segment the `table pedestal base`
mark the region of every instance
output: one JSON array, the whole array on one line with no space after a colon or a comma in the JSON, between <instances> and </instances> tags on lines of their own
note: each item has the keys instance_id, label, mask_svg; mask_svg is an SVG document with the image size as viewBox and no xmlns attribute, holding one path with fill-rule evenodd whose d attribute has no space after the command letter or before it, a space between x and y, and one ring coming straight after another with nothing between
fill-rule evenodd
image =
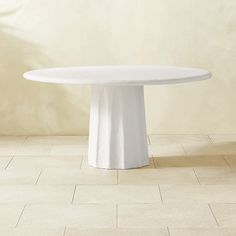
<instances>
[{"instance_id":1,"label":"table pedestal base","mask_svg":"<svg viewBox=\"0 0 236 236\"><path fill-rule=\"evenodd\" d=\"M93 86L91 93L90 127L89 136L89 142L88 161L89 165L99 168L114 169L124 169L141 167L149 164L148 153L146 130L145 113L144 103L143 86Z\"/></svg>"}]
</instances>

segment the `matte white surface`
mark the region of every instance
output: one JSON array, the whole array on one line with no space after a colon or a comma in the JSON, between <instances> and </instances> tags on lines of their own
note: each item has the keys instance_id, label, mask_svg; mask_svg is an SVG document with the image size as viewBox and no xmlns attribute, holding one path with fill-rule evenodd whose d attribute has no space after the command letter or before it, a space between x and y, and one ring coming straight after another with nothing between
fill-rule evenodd
<instances>
[{"instance_id":1,"label":"matte white surface","mask_svg":"<svg viewBox=\"0 0 236 236\"><path fill-rule=\"evenodd\" d=\"M182 83L207 79L211 77L210 72L202 69L155 66L96 66L92 67L79 67L55 68L31 71L24 74L25 79L43 82L58 83L81 84L91 85L92 89L91 98L90 128L89 133L89 144L88 161L90 165L98 168L121 169L133 168L148 165L148 153L146 133L145 110L144 106L143 85Z\"/></svg>"},{"instance_id":2,"label":"matte white surface","mask_svg":"<svg viewBox=\"0 0 236 236\"><path fill-rule=\"evenodd\" d=\"M76 67L54 68L30 71L25 73L24 76L27 79L37 81L53 83L85 84L91 85L96 84L109 85L107 84L116 85L138 85L167 84L188 82L202 80L210 78L211 74L207 70L192 68L171 67L165 66L161 66L148 65L144 66L98 66L80 67Z\"/></svg>"},{"instance_id":3,"label":"matte white surface","mask_svg":"<svg viewBox=\"0 0 236 236\"><path fill-rule=\"evenodd\" d=\"M88 157L88 163L93 166L101 168L117 169L123 169L139 167L149 164L148 153L146 130L143 90L143 86L94 86L92 89L90 123L89 148Z\"/></svg>"}]
</instances>

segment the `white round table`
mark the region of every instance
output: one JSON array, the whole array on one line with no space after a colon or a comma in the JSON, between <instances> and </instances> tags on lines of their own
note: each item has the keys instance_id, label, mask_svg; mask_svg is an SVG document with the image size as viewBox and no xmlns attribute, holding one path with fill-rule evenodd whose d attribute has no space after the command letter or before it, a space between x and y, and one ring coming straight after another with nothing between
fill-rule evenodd
<instances>
[{"instance_id":1,"label":"white round table","mask_svg":"<svg viewBox=\"0 0 236 236\"><path fill-rule=\"evenodd\" d=\"M203 69L173 67L163 66L147 65L145 66L99 66L77 67L54 68L30 71L24 74L24 78L35 81L54 83L61 83L87 85L91 85L91 97L90 120L88 160L89 165L99 168L114 169L124 169L141 167L149 164L146 129L143 85L153 85L183 83L208 79L211 77L211 73Z\"/></svg>"}]
</instances>

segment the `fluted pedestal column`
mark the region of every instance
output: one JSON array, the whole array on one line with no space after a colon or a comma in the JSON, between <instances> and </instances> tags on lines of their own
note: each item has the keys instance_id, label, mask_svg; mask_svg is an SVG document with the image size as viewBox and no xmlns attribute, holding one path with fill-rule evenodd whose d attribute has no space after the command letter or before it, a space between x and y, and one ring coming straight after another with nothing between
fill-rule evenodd
<instances>
[{"instance_id":1,"label":"fluted pedestal column","mask_svg":"<svg viewBox=\"0 0 236 236\"><path fill-rule=\"evenodd\" d=\"M89 165L99 168L114 169L123 169L134 168L148 165L149 161L148 156L145 115L144 101L143 86L92 86L91 95L90 123L89 138L89 144L88 161Z\"/></svg>"}]
</instances>

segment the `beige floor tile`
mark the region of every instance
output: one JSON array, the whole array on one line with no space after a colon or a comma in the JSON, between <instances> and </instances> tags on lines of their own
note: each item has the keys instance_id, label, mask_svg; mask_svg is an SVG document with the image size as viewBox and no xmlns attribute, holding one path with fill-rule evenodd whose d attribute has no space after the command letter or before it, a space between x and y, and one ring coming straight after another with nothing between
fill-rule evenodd
<instances>
[{"instance_id":1,"label":"beige floor tile","mask_svg":"<svg viewBox=\"0 0 236 236\"><path fill-rule=\"evenodd\" d=\"M17 152L20 147L20 145L18 144L9 144L3 145L5 144L0 144L0 155L3 156L11 156L17 153Z\"/></svg>"},{"instance_id":2,"label":"beige floor tile","mask_svg":"<svg viewBox=\"0 0 236 236\"><path fill-rule=\"evenodd\" d=\"M24 143L24 144L43 145L41 144L50 145L86 145L88 142L88 136L28 136Z\"/></svg>"},{"instance_id":3,"label":"beige floor tile","mask_svg":"<svg viewBox=\"0 0 236 236\"><path fill-rule=\"evenodd\" d=\"M211 139L213 143L235 143L236 145L236 134L210 134L209 136Z\"/></svg>"},{"instance_id":4,"label":"beige floor tile","mask_svg":"<svg viewBox=\"0 0 236 236\"><path fill-rule=\"evenodd\" d=\"M201 184L210 184L225 185L236 184L236 171L233 169L228 168L230 167L197 167L195 168L194 168L198 179Z\"/></svg>"},{"instance_id":5,"label":"beige floor tile","mask_svg":"<svg viewBox=\"0 0 236 236\"><path fill-rule=\"evenodd\" d=\"M92 229L94 230L89 229L87 230L75 228L70 228L66 229L66 235L64 236L169 236L166 228L154 229Z\"/></svg>"},{"instance_id":6,"label":"beige floor tile","mask_svg":"<svg viewBox=\"0 0 236 236\"><path fill-rule=\"evenodd\" d=\"M17 144L15 145L23 144L26 138L26 136L0 136L0 145L8 145L8 144L12 145Z\"/></svg>"},{"instance_id":7,"label":"beige floor tile","mask_svg":"<svg viewBox=\"0 0 236 236\"><path fill-rule=\"evenodd\" d=\"M185 152L182 146L180 145L149 145L148 150L149 148L149 155L151 155L153 157L172 156L181 156L185 155Z\"/></svg>"},{"instance_id":8,"label":"beige floor tile","mask_svg":"<svg viewBox=\"0 0 236 236\"><path fill-rule=\"evenodd\" d=\"M173 236L211 236L235 236L236 234L236 228L187 228L170 228L170 235Z\"/></svg>"},{"instance_id":9,"label":"beige floor tile","mask_svg":"<svg viewBox=\"0 0 236 236\"><path fill-rule=\"evenodd\" d=\"M22 212L24 208L24 205L22 204L0 204L0 227L4 227L7 226L11 227L15 227Z\"/></svg>"},{"instance_id":10,"label":"beige floor tile","mask_svg":"<svg viewBox=\"0 0 236 236\"><path fill-rule=\"evenodd\" d=\"M212 211L219 225L219 226L224 227L235 227L236 225L236 204L226 203L212 203L214 204L210 204Z\"/></svg>"},{"instance_id":11,"label":"beige floor tile","mask_svg":"<svg viewBox=\"0 0 236 236\"><path fill-rule=\"evenodd\" d=\"M27 168L32 169L39 168L37 169L50 168L78 168L78 170L81 166L82 156L36 156L26 156L28 157L14 158L13 159L8 167L8 169L21 168Z\"/></svg>"},{"instance_id":12,"label":"beige floor tile","mask_svg":"<svg viewBox=\"0 0 236 236\"><path fill-rule=\"evenodd\" d=\"M215 148L214 144L184 144L183 147L187 155L193 156L194 155L199 155L197 156L204 155L204 156L211 155L209 156L216 155L221 155L217 153L217 149Z\"/></svg>"},{"instance_id":13,"label":"beige floor tile","mask_svg":"<svg viewBox=\"0 0 236 236\"><path fill-rule=\"evenodd\" d=\"M17 157L17 155L21 156L24 155L22 156L33 155L49 155L52 149L52 145L23 145L14 153Z\"/></svg>"},{"instance_id":14,"label":"beige floor tile","mask_svg":"<svg viewBox=\"0 0 236 236\"><path fill-rule=\"evenodd\" d=\"M149 137L149 144L154 145L168 145L175 144L177 143L173 143L172 140L171 141L169 135L153 135L155 134L147 136Z\"/></svg>"},{"instance_id":15,"label":"beige floor tile","mask_svg":"<svg viewBox=\"0 0 236 236\"><path fill-rule=\"evenodd\" d=\"M151 184L149 185L158 184L198 184L198 182L194 172L193 169L186 169L168 168L164 168L162 169L145 169L123 170L119 170L118 173L118 183L121 184L128 185L126 184L136 185Z\"/></svg>"},{"instance_id":16,"label":"beige floor tile","mask_svg":"<svg viewBox=\"0 0 236 236\"><path fill-rule=\"evenodd\" d=\"M214 218L207 204L183 204L179 203L175 204L171 204L150 204L118 205L118 226L121 227L128 228L132 227L139 228L148 228L163 227L167 226L172 227L193 227L197 225L199 227L215 227L217 226Z\"/></svg>"},{"instance_id":17,"label":"beige floor tile","mask_svg":"<svg viewBox=\"0 0 236 236\"><path fill-rule=\"evenodd\" d=\"M214 144L215 146L216 152L220 154L221 155L236 155L236 143L225 143L221 144Z\"/></svg>"},{"instance_id":18,"label":"beige floor tile","mask_svg":"<svg viewBox=\"0 0 236 236\"><path fill-rule=\"evenodd\" d=\"M183 156L175 157L177 156L171 157L160 157L154 158L156 168L176 167L203 167L207 166L212 167L224 166L227 167L228 165L224 158L221 156L215 156L217 155L210 156L206 156L202 155L204 156Z\"/></svg>"},{"instance_id":19,"label":"beige floor tile","mask_svg":"<svg viewBox=\"0 0 236 236\"><path fill-rule=\"evenodd\" d=\"M152 144L167 145L174 144L172 145L181 144L196 144L203 143L203 144L212 142L208 135L197 135L199 134L192 135L185 134L181 135L149 135L150 143Z\"/></svg>"},{"instance_id":20,"label":"beige floor tile","mask_svg":"<svg viewBox=\"0 0 236 236\"><path fill-rule=\"evenodd\" d=\"M228 185L180 185L176 186L172 185L160 185L160 189L162 197L164 203L167 202L193 202L206 203L219 202L223 203L228 202L235 202L236 204L236 186Z\"/></svg>"},{"instance_id":21,"label":"beige floor tile","mask_svg":"<svg viewBox=\"0 0 236 236\"><path fill-rule=\"evenodd\" d=\"M88 165L88 161L87 156L84 156L82 161L81 168L81 169L85 169L89 168L94 169L94 167ZM139 169L155 169L154 161L153 158L149 158L149 165L138 168Z\"/></svg>"},{"instance_id":22,"label":"beige floor tile","mask_svg":"<svg viewBox=\"0 0 236 236\"><path fill-rule=\"evenodd\" d=\"M33 226L37 227L42 224L45 227L61 227L65 226L70 227L93 228L114 228L116 224L116 209L115 205L102 205L98 204L88 205L76 205L68 204L64 205L60 204L56 205L38 204L30 204L32 205L27 205L19 222L19 227L26 226Z\"/></svg>"},{"instance_id":23,"label":"beige floor tile","mask_svg":"<svg viewBox=\"0 0 236 236\"><path fill-rule=\"evenodd\" d=\"M34 184L37 180L39 176L40 172L40 170L30 170L26 168L24 169L18 170L20 169L10 170L0 170L0 185L6 185L23 184Z\"/></svg>"},{"instance_id":24,"label":"beige floor tile","mask_svg":"<svg viewBox=\"0 0 236 236\"><path fill-rule=\"evenodd\" d=\"M156 203L161 202L160 194L158 186L123 186L119 185L111 186L81 186L81 185L76 187L76 191L74 199L74 203Z\"/></svg>"},{"instance_id":25,"label":"beige floor tile","mask_svg":"<svg viewBox=\"0 0 236 236\"><path fill-rule=\"evenodd\" d=\"M1 186L0 184L0 203L55 203L71 203L74 192L75 186L71 185L45 185L41 186L35 185L11 185L7 186L3 185Z\"/></svg>"},{"instance_id":26,"label":"beige floor tile","mask_svg":"<svg viewBox=\"0 0 236 236\"><path fill-rule=\"evenodd\" d=\"M0 156L0 169L2 169L6 168L12 159L12 156Z\"/></svg>"},{"instance_id":27,"label":"beige floor tile","mask_svg":"<svg viewBox=\"0 0 236 236\"><path fill-rule=\"evenodd\" d=\"M54 145L51 152L51 155L87 155L88 150L88 146L86 145Z\"/></svg>"},{"instance_id":28,"label":"beige floor tile","mask_svg":"<svg viewBox=\"0 0 236 236\"><path fill-rule=\"evenodd\" d=\"M231 155L236 154L236 144L234 143L233 143L213 144L215 143L211 144L205 144L207 145L202 144L196 145L198 144L187 144L183 145L183 147L187 155Z\"/></svg>"},{"instance_id":29,"label":"beige floor tile","mask_svg":"<svg viewBox=\"0 0 236 236\"><path fill-rule=\"evenodd\" d=\"M3 227L5 228L0 227L0 235L5 236L64 236L64 228L53 228L43 229L39 227L35 228L36 227L25 227L21 228L17 227L18 228Z\"/></svg>"},{"instance_id":30,"label":"beige floor tile","mask_svg":"<svg viewBox=\"0 0 236 236\"><path fill-rule=\"evenodd\" d=\"M92 169L79 169L75 168L59 169L48 168L44 170L43 171L38 182L40 184L117 184L117 171L115 170Z\"/></svg>"}]
</instances>

